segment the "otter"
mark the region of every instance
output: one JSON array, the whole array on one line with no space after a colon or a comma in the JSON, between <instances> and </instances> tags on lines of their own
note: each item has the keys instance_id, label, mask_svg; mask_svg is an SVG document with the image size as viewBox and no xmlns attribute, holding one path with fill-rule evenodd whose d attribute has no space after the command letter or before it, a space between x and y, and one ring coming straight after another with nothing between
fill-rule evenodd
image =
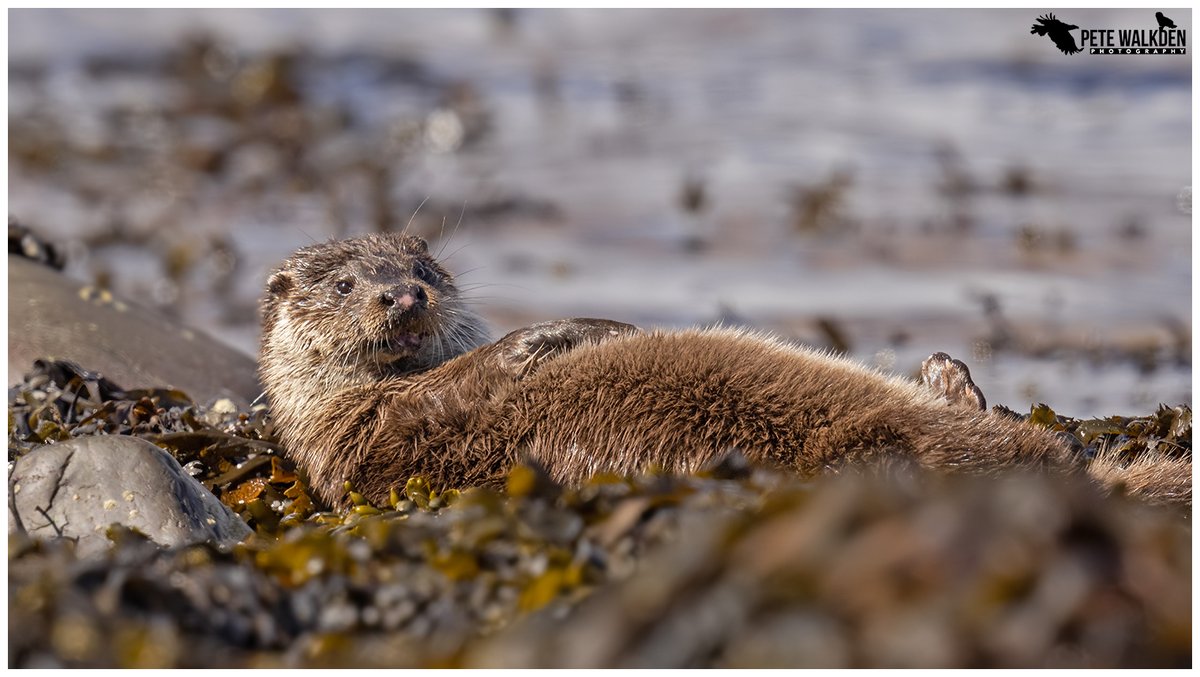
<instances>
[{"instance_id":1,"label":"otter","mask_svg":"<svg viewBox=\"0 0 1200 677\"><path fill-rule=\"evenodd\" d=\"M985 401L963 364L939 352L924 363L921 383L885 375L847 359L788 343L766 334L734 329L645 330L612 320L576 318L546 322L519 329L492 343L483 320L465 304L452 276L430 253L423 239L404 234L378 234L301 248L270 275L263 304L260 373L284 449L307 472L316 495L332 506L344 501L346 481L377 506L412 475L423 475L435 486L498 485L517 460L533 459L557 481L575 484L596 473L634 473L651 467L674 473L695 471L735 448L753 462L783 467L807 477L858 462L898 460L950 472L987 472L1021 466L1066 473L1078 471L1081 465L1065 440L1040 428L984 411Z\"/></svg>"}]
</instances>

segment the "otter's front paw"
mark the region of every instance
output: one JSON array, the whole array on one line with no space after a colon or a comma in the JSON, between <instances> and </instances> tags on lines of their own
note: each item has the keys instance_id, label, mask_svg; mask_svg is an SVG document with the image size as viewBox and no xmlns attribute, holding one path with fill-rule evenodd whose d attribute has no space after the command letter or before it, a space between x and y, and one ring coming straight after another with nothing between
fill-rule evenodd
<instances>
[{"instance_id":1,"label":"otter's front paw","mask_svg":"<svg viewBox=\"0 0 1200 677\"><path fill-rule=\"evenodd\" d=\"M921 374L921 383L952 404L964 405L974 409L982 410L986 409L986 401L982 392L972 381L968 368L964 363L941 351L932 355L922 363Z\"/></svg>"},{"instance_id":2,"label":"otter's front paw","mask_svg":"<svg viewBox=\"0 0 1200 677\"><path fill-rule=\"evenodd\" d=\"M499 354L505 366L519 376L524 377L543 362L585 343L594 343L638 332L637 327L624 323L600 319L573 318L539 323L512 332L498 341Z\"/></svg>"}]
</instances>

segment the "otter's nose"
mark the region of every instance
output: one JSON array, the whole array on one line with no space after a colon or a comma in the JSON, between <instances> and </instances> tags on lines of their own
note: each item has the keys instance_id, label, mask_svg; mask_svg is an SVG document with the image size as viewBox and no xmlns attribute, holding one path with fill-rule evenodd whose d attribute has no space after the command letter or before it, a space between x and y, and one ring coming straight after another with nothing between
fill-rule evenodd
<instances>
[{"instance_id":1,"label":"otter's nose","mask_svg":"<svg viewBox=\"0 0 1200 677\"><path fill-rule=\"evenodd\" d=\"M386 306L394 310L403 311L415 306L423 308L427 305L427 297L423 288L418 285L400 285L387 290L381 294L381 302Z\"/></svg>"}]
</instances>

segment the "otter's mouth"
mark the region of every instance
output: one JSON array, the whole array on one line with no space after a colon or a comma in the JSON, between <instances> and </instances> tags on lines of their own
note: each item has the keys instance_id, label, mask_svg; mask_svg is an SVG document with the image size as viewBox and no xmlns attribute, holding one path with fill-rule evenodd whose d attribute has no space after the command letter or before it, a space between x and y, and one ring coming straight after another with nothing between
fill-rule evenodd
<instances>
[{"instance_id":1,"label":"otter's mouth","mask_svg":"<svg viewBox=\"0 0 1200 677\"><path fill-rule=\"evenodd\" d=\"M390 336L373 345L375 354L384 359L393 360L412 355L420 349L425 338L423 334L412 332L402 332Z\"/></svg>"}]
</instances>

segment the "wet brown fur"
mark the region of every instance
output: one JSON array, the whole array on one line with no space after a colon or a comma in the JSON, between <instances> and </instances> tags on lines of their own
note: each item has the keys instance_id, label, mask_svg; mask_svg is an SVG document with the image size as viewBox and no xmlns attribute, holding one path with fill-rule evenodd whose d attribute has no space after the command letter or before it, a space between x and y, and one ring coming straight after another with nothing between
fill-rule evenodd
<instances>
[{"instance_id":1,"label":"wet brown fur","mask_svg":"<svg viewBox=\"0 0 1200 677\"><path fill-rule=\"evenodd\" d=\"M406 320L410 325L447 332L423 345L420 352L383 365L337 352L338 346L357 345L380 325L369 300L338 300L325 289L357 256L386 262L384 279L411 283L414 260L430 266L423 242L406 236L378 236L306 248L285 262L267 287L260 369L286 449L309 473L314 488L327 503L338 503L345 479L378 505L411 475L424 474L435 486L495 485L518 458L536 458L556 479L574 483L598 472L630 473L649 468L678 472L694 471L734 447L753 460L813 475L851 463L900 456L932 469L983 472L1020 466L1071 472L1080 467L1060 438L1031 426L941 398L933 390L818 351L792 346L764 335L724 329L638 332L627 325L583 320L583 338L556 348L537 343L549 330L535 326L487 344L481 321L463 307L449 274L439 268L426 311ZM1099 477L1110 486L1122 472L1115 468Z\"/></svg>"},{"instance_id":2,"label":"wet brown fur","mask_svg":"<svg viewBox=\"0 0 1200 677\"><path fill-rule=\"evenodd\" d=\"M752 460L790 468L808 476L849 463L900 454L932 469L977 471L1016 466L1067 468L1070 454L1057 438L1031 427L947 403L916 384L883 376L846 360L781 344L766 337L728 330L643 333L581 346L552 360L524 379L503 376L491 346L461 357L416 378L394 380L359 388L338 401L362 399L350 415L325 416L319 425L343 452L331 476L349 478L366 496L378 498L412 474L424 474L440 485L497 483L515 459L525 456L538 460L557 480L576 482L598 472L633 473L650 467L676 473L696 470L733 447ZM451 393L432 406L431 392Z\"/></svg>"},{"instance_id":3,"label":"wet brown fur","mask_svg":"<svg viewBox=\"0 0 1200 677\"><path fill-rule=\"evenodd\" d=\"M1192 466L1190 458L1175 457L1153 451L1144 452L1132 459L1125 458L1119 451L1112 448L1102 448L1087 465L1088 474L1101 484L1124 494L1135 496L1149 503L1159 505L1189 507L1192 501Z\"/></svg>"}]
</instances>

